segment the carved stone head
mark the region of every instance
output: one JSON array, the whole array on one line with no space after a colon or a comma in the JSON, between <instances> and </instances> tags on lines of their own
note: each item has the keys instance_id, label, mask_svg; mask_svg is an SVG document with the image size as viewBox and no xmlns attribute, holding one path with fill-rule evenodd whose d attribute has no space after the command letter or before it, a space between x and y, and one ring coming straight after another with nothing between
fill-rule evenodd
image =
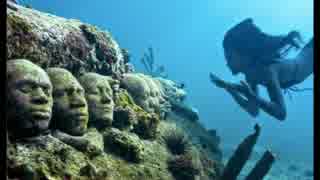
<instances>
[{"instance_id":1,"label":"carved stone head","mask_svg":"<svg viewBox=\"0 0 320 180\"><path fill-rule=\"evenodd\" d=\"M152 112L153 110L149 105L148 100L150 92L150 90L147 84L144 79L138 76L137 74L133 73L127 73L129 74L124 74L124 76L122 80L121 81L121 86L127 90L133 98L136 104L138 105L148 112Z\"/></svg>"},{"instance_id":2,"label":"carved stone head","mask_svg":"<svg viewBox=\"0 0 320 180\"><path fill-rule=\"evenodd\" d=\"M112 82L112 79L110 77L97 74L98 73L87 73L82 76L81 76L79 80L86 92L85 94L87 102L88 102L89 112L90 117L89 124L92 124L94 126L98 126L101 128L111 125L113 120L113 112L114 106L113 95L113 91L110 82Z\"/></svg>"},{"instance_id":3,"label":"carved stone head","mask_svg":"<svg viewBox=\"0 0 320 180\"><path fill-rule=\"evenodd\" d=\"M18 137L27 137L36 136L48 129L52 113L52 85L46 72L40 67L25 59L18 59L14 60L9 60L7 63L7 111L7 115L8 129L11 135Z\"/></svg>"},{"instance_id":4,"label":"carved stone head","mask_svg":"<svg viewBox=\"0 0 320 180\"><path fill-rule=\"evenodd\" d=\"M82 135L86 132L87 128L88 118L88 108L87 103L85 97L85 93L83 88L77 80L70 72L65 69L59 68L49 68L47 71L52 83L53 87L53 102L54 100L53 109L53 117L51 125L52 129L58 129L62 131L71 135L77 136Z\"/></svg>"},{"instance_id":5,"label":"carved stone head","mask_svg":"<svg viewBox=\"0 0 320 180\"><path fill-rule=\"evenodd\" d=\"M121 84L125 89L127 89L130 94L133 98L135 102L138 105L148 112L152 113L156 113L159 114L161 104L165 102L162 96L162 93L158 84L150 77L142 74L136 73L126 73L128 74L124 74L124 78L122 79Z\"/></svg>"}]
</instances>

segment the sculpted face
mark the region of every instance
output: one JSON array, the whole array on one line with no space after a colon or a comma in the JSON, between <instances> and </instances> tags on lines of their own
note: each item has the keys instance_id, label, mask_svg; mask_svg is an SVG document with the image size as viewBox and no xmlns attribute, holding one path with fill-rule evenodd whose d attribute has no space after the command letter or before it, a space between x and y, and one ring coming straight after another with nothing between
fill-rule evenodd
<instances>
[{"instance_id":1,"label":"sculpted face","mask_svg":"<svg viewBox=\"0 0 320 180\"><path fill-rule=\"evenodd\" d=\"M52 127L60 130L71 135L82 135L86 132L87 128L88 118L88 109L84 94L84 89L73 75L68 71L64 69L60 68L49 68L47 71L53 85L53 102L54 100L53 108L53 112Z\"/></svg>"},{"instance_id":2,"label":"sculpted face","mask_svg":"<svg viewBox=\"0 0 320 180\"><path fill-rule=\"evenodd\" d=\"M142 74L141 77L142 78L147 82L149 89L148 98L146 100L148 105L153 111L154 112L159 114L160 112L160 104L164 103L164 100L161 93L159 84L157 84L155 80L147 76Z\"/></svg>"},{"instance_id":3,"label":"sculpted face","mask_svg":"<svg viewBox=\"0 0 320 180\"><path fill-rule=\"evenodd\" d=\"M122 86L128 91L133 98L135 102L138 105L147 111L150 112L152 111L149 106L149 104L147 100L149 98L150 90L145 80L136 74L130 73L126 74L124 74L124 76L121 82Z\"/></svg>"},{"instance_id":4,"label":"sculpted face","mask_svg":"<svg viewBox=\"0 0 320 180\"><path fill-rule=\"evenodd\" d=\"M86 99L88 103L90 119L90 123L97 124L102 127L109 126L112 124L113 118L114 101L113 100L113 91L109 83L110 79L112 78L94 73L87 73L80 77L80 82L83 86L85 88L86 94Z\"/></svg>"},{"instance_id":5,"label":"sculpted face","mask_svg":"<svg viewBox=\"0 0 320 180\"><path fill-rule=\"evenodd\" d=\"M142 74L134 73L136 74L130 73L126 74L124 74L124 77L121 83L128 91L134 99L137 104L138 105L148 112L153 113L159 113L161 104L165 102L164 98L162 97L162 93L160 90L160 86L155 81L155 80L148 76Z\"/></svg>"},{"instance_id":6,"label":"sculpted face","mask_svg":"<svg viewBox=\"0 0 320 180\"><path fill-rule=\"evenodd\" d=\"M52 85L48 76L46 72L38 66L27 60L21 59L11 60L7 62L7 105L8 109L7 112L8 128L14 135L21 136L35 136L44 131L48 129L49 123L51 118L52 110Z\"/></svg>"}]
</instances>

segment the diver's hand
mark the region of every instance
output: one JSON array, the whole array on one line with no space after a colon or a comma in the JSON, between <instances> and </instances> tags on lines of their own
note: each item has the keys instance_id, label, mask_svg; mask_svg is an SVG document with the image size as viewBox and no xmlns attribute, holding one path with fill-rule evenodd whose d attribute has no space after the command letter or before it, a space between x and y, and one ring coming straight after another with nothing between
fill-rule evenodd
<instances>
[{"instance_id":1,"label":"diver's hand","mask_svg":"<svg viewBox=\"0 0 320 180\"><path fill-rule=\"evenodd\" d=\"M218 87L227 89L225 88L229 88L229 83L228 83L225 81L221 79L212 73L210 72L209 76L212 83L213 83Z\"/></svg>"}]
</instances>

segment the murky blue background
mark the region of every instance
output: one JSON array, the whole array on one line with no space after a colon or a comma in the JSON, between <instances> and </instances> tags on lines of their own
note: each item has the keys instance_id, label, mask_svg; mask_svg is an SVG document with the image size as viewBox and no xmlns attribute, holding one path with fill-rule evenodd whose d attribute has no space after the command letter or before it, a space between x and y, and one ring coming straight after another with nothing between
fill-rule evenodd
<instances>
[{"instance_id":1,"label":"murky blue background","mask_svg":"<svg viewBox=\"0 0 320 180\"><path fill-rule=\"evenodd\" d=\"M288 111L288 116L286 122L280 122L262 112L256 120L252 118L238 106L226 92L213 86L210 82L208 76L210 71L227 80L238 81L244 77L233 77L226 66L223 53L222 44L224 33L231 27L245 18L252 17L257 25L265 32L273 34L285 34L294 29L299 30L307 42L313 35L313 0L270 0L266 1L250 0L243 1L225 0L221 1L213 0L107 0L69 0L65 1L57 0L44 1L40 0L25 0L24 3L29 3L33 8L68 18L74 18L100 27L110 31L121 47L128 49L132 55L132 60L138 71L144 71L139 59L148 46L153 45L155 52L156 63L165 65L170 79L185 83L188 94L188 102L199 110L202 123L208 128L215 128L222 137L223 144L236 145L247 135L252 132L254 123L259 122L263 127L261 137L259 141L261 148L270 148L281 158L306 160L312 163L313 145L313 92L294 93L292 101L286 96L286 103ZM313 75L307 80L299 87L313 87ZM265 96L265 91L261 94Z\"/></svg>"}]
</instances>

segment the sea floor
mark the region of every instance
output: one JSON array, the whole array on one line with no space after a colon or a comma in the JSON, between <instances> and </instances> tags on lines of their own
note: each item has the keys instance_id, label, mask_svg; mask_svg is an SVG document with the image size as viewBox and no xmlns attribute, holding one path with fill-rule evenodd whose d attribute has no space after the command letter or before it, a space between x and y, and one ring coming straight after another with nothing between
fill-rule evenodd
<instances>
[{"instance_id":1,"label":"sea floor","mask_svg":"<svg viewBox=\"0 0 320 180\"><path fill-rule=\"evenodd\" d=\"M265 180L313 180L313 166L304 162L297 162L293 165L294 164L290 164L286 161L284 161L278 160L278 161L274 163L271 169L264 179ZM244 180L257 161L252 160L247 163L240 175L239 180Z\"/></svg>"},{"instance_id":2,"label":"sea floor","mask_svg":"<svg viewBox=\"0 0 320 180\"><path fill-rule=\"evenodd\" d=\"M268 174L265 176L264 180L313 180L313 166L312 162L308 162L300 160L294 160L294 158L289 160L287 159L277 159L274 163ZM253 157L248 161L238 177L238 180L244 180L254 166L257 162L259 160L258 157ZM224 164L226 164L227 160L228 159L230 155L228 154L229 155L224 155Z\"/></svg>"}]
</instances>

